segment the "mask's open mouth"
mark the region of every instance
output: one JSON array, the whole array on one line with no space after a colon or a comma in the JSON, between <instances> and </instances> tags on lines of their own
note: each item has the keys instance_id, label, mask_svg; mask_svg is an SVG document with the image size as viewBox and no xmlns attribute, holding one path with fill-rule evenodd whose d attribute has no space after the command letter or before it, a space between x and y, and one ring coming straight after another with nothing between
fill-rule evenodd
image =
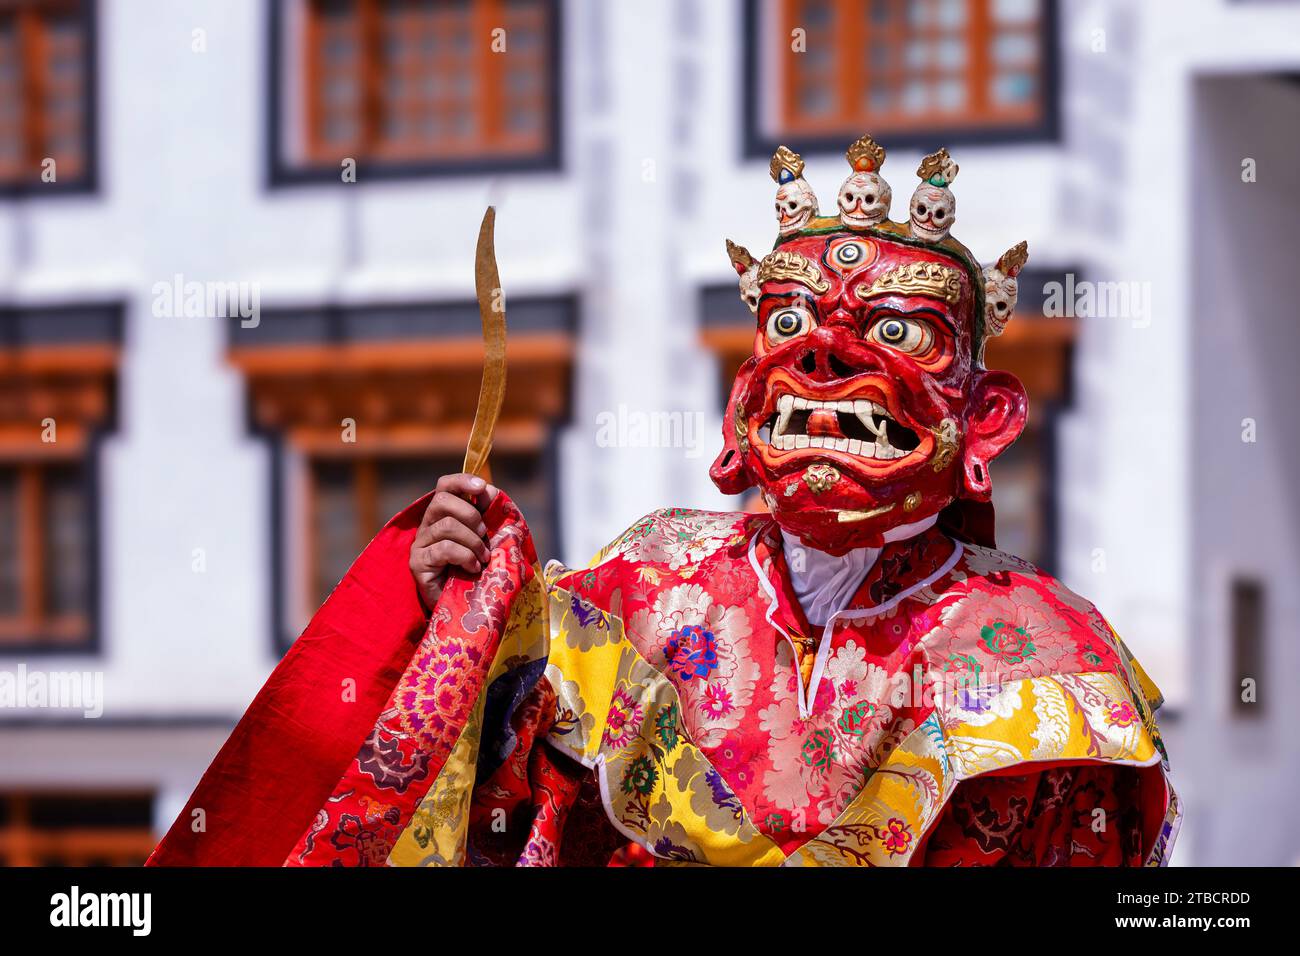
<instances>
[{"instance_id":1,"label":"mask's open mouth","mask_svg":"<svg viewBox=\"0 0 1300 956\"><path fill-rule=\"evenodd\" d=\"M775 451L811 448L838 451L865 458L891 460L905 457L919 446L920 438L916 433L893 419L880 404L865 399L819 400L783 393L777 398L776 411L759 430L759 437Z\"/></svg>"}]
</instances>

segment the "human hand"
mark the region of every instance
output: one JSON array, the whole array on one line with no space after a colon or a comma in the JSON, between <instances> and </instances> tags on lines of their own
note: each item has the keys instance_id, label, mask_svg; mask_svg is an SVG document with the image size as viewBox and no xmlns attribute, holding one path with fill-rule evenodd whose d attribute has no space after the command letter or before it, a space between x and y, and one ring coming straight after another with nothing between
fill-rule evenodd
<instances>
[{"instance_id":1,"label":"human hand","mask_svg":"<svg viewBox=\"0 0 1300 956\"><path fill-rule=\"evenodd\" d=\"M459 473L440 477L410 551L410 569L425 607L432 609L443 589L449 568L457 567L470 575L478 575L487 564L489 553L486 537L487 530L482 515L498 494L498 489L474 475Z\"/></svg>"}]
</instances>

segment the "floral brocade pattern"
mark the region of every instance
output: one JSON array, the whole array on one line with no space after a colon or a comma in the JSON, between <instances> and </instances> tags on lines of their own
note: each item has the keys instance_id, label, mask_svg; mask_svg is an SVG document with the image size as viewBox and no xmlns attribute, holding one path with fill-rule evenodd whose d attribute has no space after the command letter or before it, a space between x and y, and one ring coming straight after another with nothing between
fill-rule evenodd
<instances>
[{"instance_id":1,"label":"floral brocade pattern","mask_svg":"<svg viewBox=\"0 0 1300 956\"><path fill-rule=\"evenodd\" d=\"M519 513L504 495L496 509L490 566L474 581L451 581L431 616L427 630L396 683L385 708L314 821L286 859L287 866L344 865L383 865L436 781L447 784L446 766L466 737L466 727L477 728L484 689L499 648L517 643L517 635L535 630L540 617L541 586L535 572L536 559L529 534ZM440 808L434 817L440 826L463 811L458 796L436 802ZM431 829L428 810L415 826ZM454 767L463 778L467 768Z\"/></svg>"},{"instance_id":2,"label":"floral brocade pattern","mask_svg":"<svg viewBox=\"0 0 1300 956\"><path fill-rule=\"evenodd\" d=\"M1028 698L1010 689L1038 679L1073 674L1116 674L1127 688L1137 686L1109 628L1091 605L1020 559L970 545L961 549L936 530L887 547L848 609L868 612L883 600L900 597L880 613L848 614L827 636L811 634L821 645L803 706L796 639L809 629L783 581L783 560L768 517L673 510L649 515L602 552L589 570L547 573L553 587L563 589L578 610L553 630L552 640L588 649L622 627L638 661L621 666L602 711L592 699L610 789L642 801L647 833L667 810L663 777L676 766L669 753L683 735L703 776L692 785L693 805L715 826L747 820L788 856L822 833L821 842L868 841L872 853L905 860L917 844L916 821L881 809L854 823L848 810L873 776L906 740L914 748L927 734L1015 719ZM1146 701L1123 696L1095 715L1108 733L1154 728ZM1034 691L1064 710L1046 715L1067 727L1080 701L1054 701L1055 684ZM774 603L755 572L755 562L778 593ZM665 740L647 728L673 726ZM610 620L592 620L594 608L604 609ZM936 809L947 794L934 793Z\"/></svg>"},{"instance_id":3,"label":"floral brocade pattern","mask_svg":"<svg viewBox=\"0 0 1300 956\"><path fill-rule=\"evenodd\" d=\"M551 565L541 580L523 517L502 497L487 515L493 555L486 575L447 588L376 720L287 859L286 865L588 865L633 858L661 865L829 865L1163 863L1177 830L1178 804L1162 773L1152 687L1094 607L1020 560L953 542L935 530L885 548L840 622L812 633L792 596L782 552L769 517L670 510L644 518L582 571ZM1092 801L1118 821L1108 837L1082 832L1080 809Z\"/></svg>"}]
</instances>

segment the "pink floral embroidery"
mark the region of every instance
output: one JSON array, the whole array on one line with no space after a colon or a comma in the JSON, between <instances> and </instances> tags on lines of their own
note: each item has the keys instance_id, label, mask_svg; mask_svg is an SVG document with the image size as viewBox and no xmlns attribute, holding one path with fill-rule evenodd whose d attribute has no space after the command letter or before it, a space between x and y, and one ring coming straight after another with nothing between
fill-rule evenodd
<instances>
[{"instance_id":1,"label":"pink floral embroidery","mask_svg":"<svg viewBox=\"0 0 1300 956\"><path fill-rule=\"evenodd\" d=\"M957 674L994 681L986 693L975 686L938 716L975 723L993 719L1020 702L1018 695L1000 696L998 688L1024 677L1111 669L1110 638L1100 639L1106 625L1094 608L1024 562L971 546L949 575L914 593L890 614L850 621L832 632L808 715L799 714L801 678L784 635L767 622L770 598L750 566L745 544L762 530L763 517L679 512L655 513L603 559L598 580L577 575L584 598L622 622L626 639L677 691L684 738L699 748L751 820L789 851L833 823L883 763L946 698L942 692ZM646 716L633 687L616 691L603 737L608 747L628 747ZM893 857L912 852L917 837L906 820L895 817L879 828L880 846ZM1107 711L1113 726L1125 726L1141 717L1123 700ZM936 537L928 547L940 560L948 551ZM757 562L772 574L773 561L760 552ZM906 570L919 579L936 565ZM806 828L792 829L794 819L806 820Z\"/></svg>"},{"instance_id":2,"label":"pink floral embroidery","mask_svg":"<svg viewBox=\"0 0 1300 956\"><path fill-rule=\"evenodd\" d=\"M1107 714L1106 721L1110 726L1127 727L1139 722L1140 716L1129 700L1124 700L1111 703L1107 708Z\"/></svg>"},{"instance_id":3,"label":"pink floral embroidery","mask_svg":"<svg viewBox=\"0 0 1300 956\"><path fill-rule=\"evenodd\" d=\"M913 836L910 829L905 822L897 818L891 818L887 823L881 836L881 841L892 857L906 852L910 846Z\"/></svg>"},{"instance_id":4,"label":"pink floral embroidery","mask_svg":"<svg viewBox=\"0 0 1300 956\"><path fill-rule=\"evenodd\" d=\"M614 694L608 714L603 737L603 744L619 749L626 747L638 734L643 717L643 711L637 699L624 687L619 687Z\"/></svg>"}]
</instances>

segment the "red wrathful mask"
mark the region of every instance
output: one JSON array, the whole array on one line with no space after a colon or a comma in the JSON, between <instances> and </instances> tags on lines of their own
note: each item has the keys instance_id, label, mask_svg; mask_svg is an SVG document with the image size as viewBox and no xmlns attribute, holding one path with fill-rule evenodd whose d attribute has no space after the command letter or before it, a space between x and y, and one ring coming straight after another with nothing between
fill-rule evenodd
<instances>
[{"instance_id":1,"label":"red wrathful mask","mask_svg":"<svg viewBox=\"0 0 1300 956\"><path fill-rule=\"evenodd\" d=\"M736 376L724 425L725 446L710 472L721 491L736 495L756 485L780 526L808 546L837 555L862 546L879 546L890 529L937 515L956 501L988 502L991 492L989 463L1018 437L1026 421L1026 396L1021 382L1008 372L984 370L977 361L983 332L983 276L955 242L930 244L882 229L824 228L826 220L813 220L812 227L786 238L759 264L737 246L728 246L751 305L757 295L755 350Z\"/></svg>"}]
</instances>

